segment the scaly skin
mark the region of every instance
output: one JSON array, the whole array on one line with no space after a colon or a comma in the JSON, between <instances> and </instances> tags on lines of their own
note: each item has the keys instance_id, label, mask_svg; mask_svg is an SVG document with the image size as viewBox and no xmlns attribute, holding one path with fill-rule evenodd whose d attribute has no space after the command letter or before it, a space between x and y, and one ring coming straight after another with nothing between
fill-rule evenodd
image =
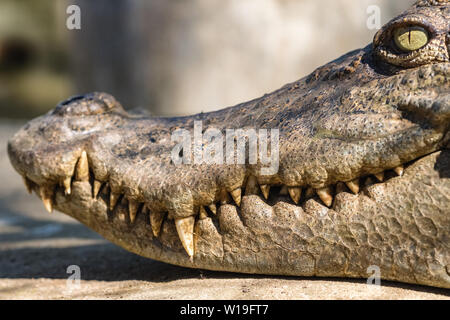
<instances>
[{"instance_id":1,"label":"scaly skin","mask_svg":"<svg viewBox=\"0 0 450 320\"><path fill-rule=\"evenodd\" d=\"M113 242L142 256L187 267L250 273L311 276L368 277L368 266L379 266L383 279L450 288L450 150L450 88L449 37L450 5L448 0L423 0L381 29L370 46L352 52L316 70L309 76L258 99L216 112L177 118L151 118L126 113L113 97L103 93L95 93L69 99L44 116L31 121L9 141L8 150L13 167L25 178L26 185L41 197L49 212L54 208L72 216ZM279 171L270 175L261 175L262 164L173 164L170 155L177 142L171 142L171 135L177 128L192 131L195 120L202 121L203 129L216 128L223 132L230 128L279 129ZM393 40L396 29L410 26L421 26L429 35L425 47L408 52L400 51Z\"/></svg>"}]
</instances>

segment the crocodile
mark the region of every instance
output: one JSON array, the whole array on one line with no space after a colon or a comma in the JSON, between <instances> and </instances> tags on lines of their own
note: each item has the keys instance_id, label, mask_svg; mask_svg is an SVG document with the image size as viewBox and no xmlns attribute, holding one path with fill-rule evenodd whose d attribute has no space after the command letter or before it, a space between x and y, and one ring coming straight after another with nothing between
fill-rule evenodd
<instances>
[{"instance_id":1,"label":"crocodile","mask_svg":"<svg viewBox=\"0 0 450 320\"><path fill-rule=\"evenodd\" d=\"M217 111L177 117L155 117L126 111L114 97L106 93L96 92L69 98L44 115L30 121L8 141L8 154L12 165L23 178L29 192L34 191L42 200L47 211L58 210L78 220L110 241L141 256L185 267L243 273L290 276L366 278L376 273L383 280L450 288L450 35L450 2L446 0L420 0L381 28L367 47L351 52L317 69L309 75L257 99ZM272 139L264 148L260 141L258 147L266 154L276 155L276 166L267 172L267 162L258 156L252 163L250 133L259 131ZM240 137L233 136L225 141L220 134L232 129L240 129L248 134L244 139L244 162L232 161L239 157L234 152ZM231 161L192 161L199 153L220 156L231 140ZM175 132L187 133L183 144L173 137Z\"/></svg>"}]
</instances>

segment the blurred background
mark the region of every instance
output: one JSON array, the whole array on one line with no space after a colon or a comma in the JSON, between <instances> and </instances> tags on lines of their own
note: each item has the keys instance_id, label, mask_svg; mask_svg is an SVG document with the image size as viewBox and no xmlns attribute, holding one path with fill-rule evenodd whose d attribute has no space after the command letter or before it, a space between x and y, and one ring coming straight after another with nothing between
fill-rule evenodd
<instances>
[{"instance_id":1,"label":"blurred background","mask_svg":"<svg viewBox=\"0 0 450 320\"><path fill-rule=\"evenodd\" d=\"M0 117L26 119L44 113L69 96L94 91L105 91L112 94L128 109L138 107L145 108L155 115L182 115L203 111L212 111L258 97L306 75L317 67L349 51L366 45L371 41L375 32L367 27L368 5L380 6L382 25L407 8L413 0L199 0L94 0L0 0ZM81 10L81 30L67 30L67 6L77 4Z\"/></svg>"}]
</instances>

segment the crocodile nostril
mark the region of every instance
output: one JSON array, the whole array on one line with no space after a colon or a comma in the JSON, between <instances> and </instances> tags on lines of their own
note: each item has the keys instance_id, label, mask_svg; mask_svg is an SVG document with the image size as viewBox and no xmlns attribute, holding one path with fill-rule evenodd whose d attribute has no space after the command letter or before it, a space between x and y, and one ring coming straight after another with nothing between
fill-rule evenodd
<instances>
[{"instance_id":1,"label":"crocodile nostril","mask_svg":"<svg viewBox=\"0 0 450 320\"><path fill-rule=\"evenodd\" d=\"M60 103L54 110L52 114L62 116L84 116L100 114L106 113L114 111L118 112L122 112L124 111L122 107L118 101L112 96L108 94L104 93L99 93L95 92L88 94L84 95L80 95L72 97Z\"/></svg>"},{"instance_id":2,"label":"crocodile nostril","mask_svg":"<svg viewBox=\"0 0 450 320\"><path fill-rule=\"evenodd\" d=\"M81 95L77 95L79 96L74 96L60 103L60 105L62 105L63 106L68 105L79 100L83 99L85 96Z\"/></svg>"}]
</instances>

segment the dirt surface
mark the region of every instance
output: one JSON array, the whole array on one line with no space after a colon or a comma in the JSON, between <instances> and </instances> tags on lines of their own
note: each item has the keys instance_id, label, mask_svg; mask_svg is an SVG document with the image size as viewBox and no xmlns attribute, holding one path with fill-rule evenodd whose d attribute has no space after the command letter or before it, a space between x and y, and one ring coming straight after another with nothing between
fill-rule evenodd
<instances>
[{"instance_id":1,"label":"dirt surface","mask_svg":"<svg viewBox=\"0 0 450 320\"><path fill-rule=\"evenodd\" d=\"M382 281L380 287L368 286L365 280L324 279L292 277L258 276L215 272L182 268L143 258L128 252L108 242L95 233L71 218L58 212L49 215L38 198L27 194L20 177L12 168L8 160L6 148L7 140L22 124L3 120L0 124L0 211L0 299L446 299L450 300L450 290L408 285ZM68 278L73 274L67 272L69 267L74 265L79 267L81 279L79 286Z\"/></svg>"}]
</instances>

